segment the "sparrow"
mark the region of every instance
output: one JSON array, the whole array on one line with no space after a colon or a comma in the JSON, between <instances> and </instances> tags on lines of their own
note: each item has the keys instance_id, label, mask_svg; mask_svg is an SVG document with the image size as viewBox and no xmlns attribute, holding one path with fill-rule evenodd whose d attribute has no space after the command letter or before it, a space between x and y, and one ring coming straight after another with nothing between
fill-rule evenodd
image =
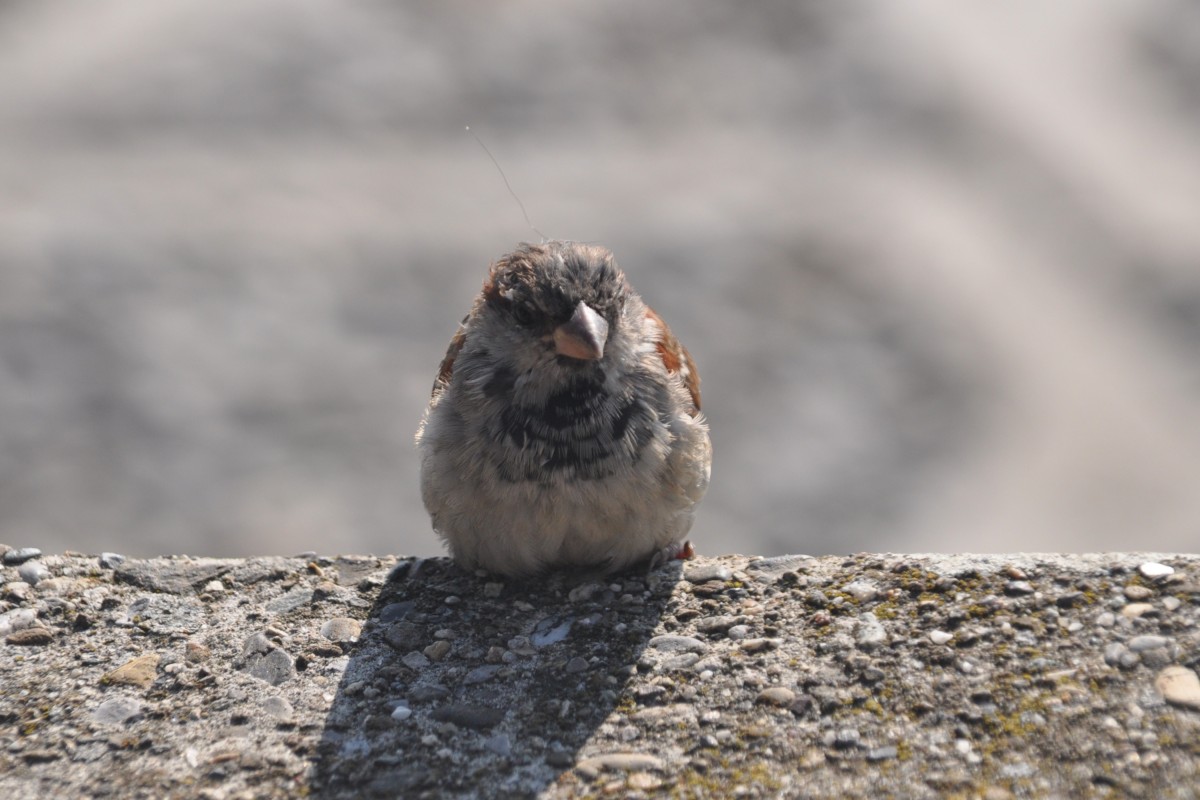
<instances>
[{"instance_id":1,"label":"sparrow","mask_svg":"<svg viewBox=\"0 0 1200 800\"><path fill-rule=\"evenodd\" d=\"M663 321L632 288L607 247L567 241L550 241L540 244L523 243L492 265L481 291L453 337L441 365L416 436L421 465L421 495L436 531L460 566L516 579L565 568L614 573L646 561L652 567L670 558L690 558L693 549L685 539L710 478L711 448L707 424L700 412L700 380L692 359Z\"/></svg>"}]
</instances>

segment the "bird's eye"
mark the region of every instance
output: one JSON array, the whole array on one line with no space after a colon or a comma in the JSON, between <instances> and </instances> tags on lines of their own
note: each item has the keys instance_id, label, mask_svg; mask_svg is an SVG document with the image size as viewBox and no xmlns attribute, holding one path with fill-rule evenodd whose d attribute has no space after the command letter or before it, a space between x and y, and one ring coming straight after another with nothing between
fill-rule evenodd
<instances>
[{"instance_id":1,"label":"bird's eye","mask_svg":"<svg viewBox=\"0 0 1200 800\"><path fill-rule=\"evenodd\" d=\"M535 319L535 315L532 309L527 305L522 303L518 303L513 305L511 312L515 321L520 325L525 326L531 326Z\"/></svg>"}]
</instances>

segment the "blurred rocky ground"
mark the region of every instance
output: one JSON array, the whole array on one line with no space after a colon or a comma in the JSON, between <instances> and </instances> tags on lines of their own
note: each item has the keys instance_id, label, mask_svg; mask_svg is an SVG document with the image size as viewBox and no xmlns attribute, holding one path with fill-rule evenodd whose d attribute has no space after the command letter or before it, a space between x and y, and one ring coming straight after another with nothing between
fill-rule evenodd
<instances>
[{"instance_id":1,"label":"blurred rocky ground","mask_svg":"<svg viewBox=\"0 0 1200 800\"><path fill-rule=\"evenodd\" d=\"M483 137L542 233L610 245L642 294L665 316L699 362L716 454L713 482L693 534L701 552L1195 550L1200 524L1200 6L1175 2L913 3L532 2L407 4L302 0L89 4L25 0L0 10L0 542L59 550L153 553L439 552L418 497L413 433L445 345L493 259L534 233L465 125Z\"/></svg>"}]
</instances>

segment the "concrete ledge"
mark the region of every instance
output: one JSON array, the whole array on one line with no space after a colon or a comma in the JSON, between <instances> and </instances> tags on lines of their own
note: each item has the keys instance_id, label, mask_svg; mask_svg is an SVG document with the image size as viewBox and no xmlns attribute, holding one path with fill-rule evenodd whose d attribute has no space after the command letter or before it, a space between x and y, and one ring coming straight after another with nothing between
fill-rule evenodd
<instances>
[{"instance_id":1,"label":"concrete ledge","mask_svg":"<svg viewBox=\"0 0 1200 800\"><path fill-rule=\"evenodd\" d=\"M464 573L445 560L379 557L127 560L73 554L43 557L9 551L0 578L0 797L31 797L641 797L821 797L1200 796L1200 555L1159 554L703 558L654 573L591 581L579 577L503 583Z\"/></svg>"}]
</instances>

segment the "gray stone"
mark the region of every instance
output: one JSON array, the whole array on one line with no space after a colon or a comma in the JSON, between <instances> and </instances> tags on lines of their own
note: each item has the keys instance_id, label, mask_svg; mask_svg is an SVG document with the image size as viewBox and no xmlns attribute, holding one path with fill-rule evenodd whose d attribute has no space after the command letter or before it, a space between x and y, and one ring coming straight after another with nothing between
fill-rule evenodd
<instances>
[{"instance_id":1,"label":"gray stone","mask_svg":"<svg viewBox=\"0 0 1200 800\"><path fill-rule=\"evenodd\" d=\"M702 584L711 581L727 581L731 579L733 574L731 568L719 563L698 565L689 565L684 571L684 580L694 584Z\"/></svg>"},{"instance_id":2,"label":"gray stone","mask_svg":"<svg viewBox=\"0 0 1200 800\"><path fill-rule=\"evenodd\" d=\"M696 628L698 632L708 635L716 634L724 632L739 623L739 618L731 615L721 615L723 616L706 617L696 621Z\"/></svg>"},{"instance_id":3,"label":"gray stone","mask_svg":"<svg viewBox=\"0 0 1200 800\"><path fill-rule=\"evenodd\" d=\"M702 656L696 653L689 653L685 652L668 658L662 662L661 667L664 671L676 671L689 669L695 665L701 660Z\"/></svg>"},{"instance_id":4,"label":"gray stone","mask_svg":"<svg viewBox=\"0 0 1200 800\"><path fill-rule=\"evenodd\" d=\"M92 720L102 725L122 725L140 716L143 708L142 702L132 697L119 696L104 700L92 711Z\"/></svg>"},{"instance_id":5,"label":"gray stone","mask_svg":"<svg viewBox=\"0 0 1200 800\"><path fill-rule=\"evenodd\" d=\"M459 726L474 729L484 729L492 727L500 722L504 717L506 712L502 709L473 704L457 703L435 709L430 715L435 720L452 723Z\"/></svg>"},{"instance_id":6,"label":"gray stone","mask_svg":"<svg viewBox=\"0 0 1200 800\"><path fill-rule=\"evenodd\" d=\"M424 628L409 621L401 621L393 624L385 631L384 636L385 642L396 651L407 652L421 648L427 640Z\"/></svg>"},{"instance_id":7,"label":"gray stone","mask_svg":"<svg viewBox=\"0 0 1200 800\"><path fill-rule=\"evenodd\" d=\"M208 610L202 602L194 597L188 596L181 597L159 594L142 595L129 606L125 613L130 622L149 633L164 635L183 635L192 634L202 629L207 624Z\"/></svg>"},{"instance_id":8,"label":"gray stone","mask_svg":"<svg viewBox=\"0 0 1200 800\"><path fill-rule=\"evenodd\" d=\"M726 634L729 639L735 641L743 640L749 637L752 631L749 625L735 625L729 628Z\"/></svg>"},{"instance_id":9,"label":"gray stone","mask_svg":"<svg viewBox=\"0 0 1200 800\"><path fill-rule=\"evenodd\" d=\"M408 693L407 698L410 702L417 703L424 703L436 700L444 699L450 695L450 691L448 687L439 684L431 683L418 683L411 688Z\"/></svg>"},{"instance_id":10,"label":"gray stone","mask_svg":"<svg viewBox=\"0 0 1200 800\"><path fill-rule=\"evenodd\" d=\"M571 631L576 618L572 615L553 615L542 619L536 624L529 638L530 643L537 648L543 648L565 640ZM517 649L510 645L510 649Z\"/></svg>"},{"instance_id":11,"label":"gray stone","mask_svg":"<svg viewBox=\"0 0 1200 800\"><path fill-rule=\"evenodd\" d=\"M23 581L32 586L36 586L43 580L50 577L51 573L47 567L39 561L35 560L30 560L21 564L18 570L18 575Z\"/></svg>"},{"instance_id":12,"label":"gray stone","mask_svg":"<svg viewBox=\"0 0 1200 800\"><path fill-rule=\"evenodd\" d=\"M898 755L898 748L892 745L871 749L866 756L869 761L882 761L896 758Z\"/></svg>"},{"instance_id":13,"label":"gray stone","mask_svg":"<svg viewBox=\"0 0 1200 800\"><path fill-rule=\"evenodd\" d=\"M387 604L381 611L379 617L380 621L384 623L389 623L398 622L403 619L414 609L416 605L414 601L407 601Z\"/></svg>"},{"instance_id":14,"label":"gray stone","mask_svg":"<svg viewBox=\"0 0 1200 800\"><path fill-rule=\"evenodd\" d=\"M263 703L263 709L267 714L276 719L282 721L289 721L293 719L295 713L294 708L290 702L285 698L277 695L273 695L265 699Z\"/></svg>"},{"instance_id":15,"label":"gray stone","mask_svg":"<svg viewBox=\"0 0 1200 800\"><path fill-rule=\"evenodd\" d=\"M669 653L691 652L703 654L708 652L710 646L695 637L671 634L654 636L649 641L648 646L653 649Z\"/></svg>"},{"instance_id":16,"label":"gray stone","mask_svg":"<svg viewBox=\"0 0 1200 800\"><path fill-rule=\"evenodd\" d=\"M401 660L404 665L413 670L418 671L422 670L430 666L431 662L429 658L422 653L417 651L412 651L405 655Z\"/></svg>"},{"instance_id":17,"label":"gray stone","mask_svg":"<svg viewBox=\"0 0 1200 800\"><path fill-rule=\"evenodd\" d=\"M464 685L471 685L483 683L492 679L504 668L503 665L484 665L471 670L463 679Z\"/></svg>"},{"instance_id":18,"label":"gray stone","mask_svg":"<svg viewBox=\"0 0 1200 800\"><path fill-rule=\"evenodd\" d=\"M258 632L246 638L242 654L239 658L238 665L252 676L271 685L279 685L293 679L297 674L295 664L290 656L269 639L264 632Z\"/></svg>"},{"instance_id":19,"label":"gray stone","mask_svg":"<svg viewBox=\"0 0 1200 800\"><path fill-rule=\"evenodd\" d=\"M872 650L887 643L888 637L885 629L872 612L867 612L859 616L856 631L856 642L859 649L866 650Z\"/></svg>"},{"instance_id":20,"label":"gray stone","mask_svg":"<svg viewBox=\"0 0 1200 800\"><path fill-rule=\"evenodd\" d=\"M749 562L745 568L747 572L757 579L769 583L773 583L779 580L784 574L805 571L812 565L816 563L816 559L810 556L796 554L756 559Z\"/></svg>"},{"instance_id":21,"label":"gray stone","mask_svg":"<svg viewBox=\"0 0 1200 800\"><path fill-rule=\"evenodd\" d=\"M191 594L211 580L221 577L232 568L232 562L220 559L200 558L201 559L155 560L129 560L115 566L114 575L115 580L167 595L184 595Z\"/></svg>"},{"instance_id":22,"label":"gray stone","mask_svg":"<svg viewBox=\"0 0 1200 800\"><path fill-rule=\"evenodd\" d=\"M282 595L266 603L265 607L267 611L276 614L286 614L302 607L311 605L315 592L309 587L302 585L296 585Z\"/></svg>"},{"instance_id":23,"label":"gray stone","mask_svg":"<svg viewBox=\"0 0 1200 800\"><path fill-rule=\"evenodd\" d=\"M1166 647L1171 644L1171 639L1157 635L1142 635L1131 638L1128 642L1127 645L1130 650L1137 653L1141 653Z\"/></svg>"},{"instance_id":24,"label":"gray stone","mask_svg":"<svg viewBox=\"0 0 1200 800\"><path fill-rule=\"evenodd\" d=\"M34 547L23 547L6 551L3 556L3 564L7 566L13 566L22 564L27 561L41 556L43 552L39 549Z\"/></svg>"}]
</instances>

